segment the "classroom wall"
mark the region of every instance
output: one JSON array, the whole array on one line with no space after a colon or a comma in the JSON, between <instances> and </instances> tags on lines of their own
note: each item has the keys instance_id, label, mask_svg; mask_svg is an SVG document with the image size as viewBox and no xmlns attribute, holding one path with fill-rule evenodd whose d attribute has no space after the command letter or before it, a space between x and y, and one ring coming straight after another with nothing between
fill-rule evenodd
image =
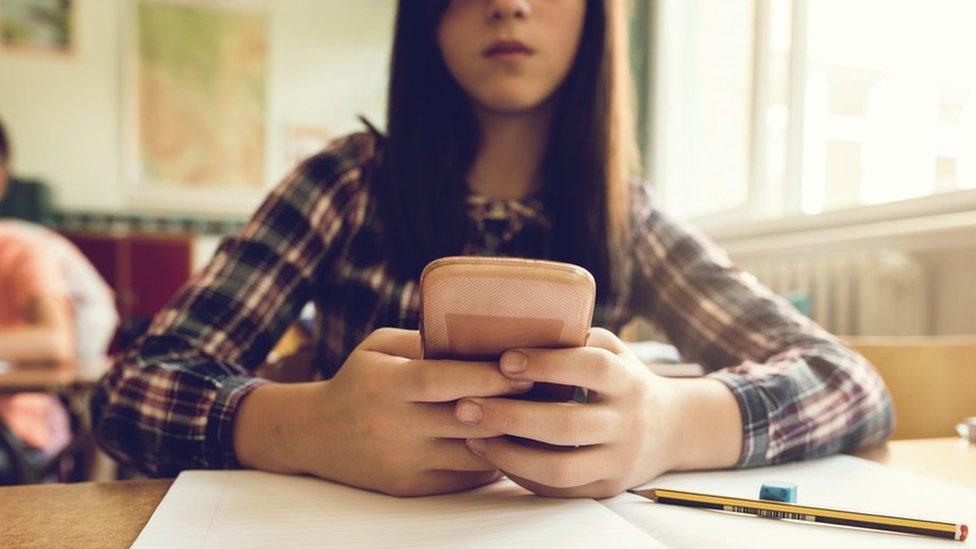
<instances>
[{"instance_id":1,"label":"classroom wall","mask_svg":"<svg viewBox=\"0 0 976 549\"><path fill-rule=\"evenodd\" d=\"M117 210L123 206L118 174L119 148L119 18L117 1L78 1L76 52L69 58L39 54L0 52L0 111L13 145L14 171L19 174L39 177L51 183L58 203L84 209Z\"/></svg>"},{"instance_id":2,"label":"classroom wall","mask_svg":"<svg viewBox=\"0 0 976 549\"><path fill-rule=\"evenodd\" d=\"M15 148L14 171L21 175L41 178L51 185L58 208L106 212L129 211L129 199L121 173L122 77L123 33L126 23L122 8L128 0L82 0L76 3L76 50L71 58L0 51L0 117L5 121ZM393 0L344 1L267 0L270 17L268 161L268 185L272 184L287 172L285 134L291 126L325 127L334 135L361 128L355 114L362 113L379 125L384 122L386 81L395 7Z\"/></svg>"}]
</instances>

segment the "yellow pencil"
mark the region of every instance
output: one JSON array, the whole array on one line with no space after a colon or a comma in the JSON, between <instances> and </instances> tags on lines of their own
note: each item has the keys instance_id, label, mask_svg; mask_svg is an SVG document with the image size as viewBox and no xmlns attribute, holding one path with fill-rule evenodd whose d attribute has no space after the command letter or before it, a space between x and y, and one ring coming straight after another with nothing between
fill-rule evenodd
<instances>
[{"instance_id":1,"label":"yellow pencil","mask_svg":"<svg viewBox=\"0 0 976 549\"><path fill-rule=\"evenodd\" d=\"M812 507L786 503L711 495L657 488L644 490L628 490L630 492L660 503L702 508L749 514L768 518L785 519L850 526L878 530L924 535L964 541L968 534L968 525L962 524L914 519Z\"/></svg>"}]
</instances>

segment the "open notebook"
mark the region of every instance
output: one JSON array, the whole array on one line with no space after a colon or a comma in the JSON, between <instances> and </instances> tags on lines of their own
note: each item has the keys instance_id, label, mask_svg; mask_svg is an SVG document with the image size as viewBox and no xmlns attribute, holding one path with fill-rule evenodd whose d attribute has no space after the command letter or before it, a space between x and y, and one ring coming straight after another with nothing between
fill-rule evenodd
<instances>
[{"instance_id":1,"label":"open notebook","mask_svg":"<svg viewBox=\"0 0 976 549\"><path fill-rule=\"evenodd\" d=\"M179 476L136 541L135 547L488 547L499 549L514 547L804 547L968 547L968 543L818 525L787 522L657 504L628 493L606 501L539 499L506 480L468 493L422 498L398 499L318 480L248 471L187 471ZM837 456L812 462L738 471L671 474L658 479L649 485L734 496L755 498L762 481L777 480L797 483L801 504L976 524L976 492L905 473L849 456Z\"/></svg>"}]
</instances>

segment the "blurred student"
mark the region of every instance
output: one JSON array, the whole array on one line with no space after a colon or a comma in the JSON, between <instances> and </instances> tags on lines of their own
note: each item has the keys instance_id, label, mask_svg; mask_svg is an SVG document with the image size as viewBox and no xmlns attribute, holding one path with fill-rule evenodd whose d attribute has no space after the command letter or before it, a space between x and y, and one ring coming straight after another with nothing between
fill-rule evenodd
<instances>
[{"instance_id":1,"label":"blurred student","mask_svg":"<svg viewBox=\"0 0 976 549\"><path fill-rule=\"evenodd\" d=\"M36 239L38 245L51 254L63 278L69 295L72 312L75 347L74 357L81 360L94 359L106 356L119 324L119 316L115 303L115 295L93 265L76 246L63 236L42 226L17 220L0 219L0 230L14 231Z\"/></svg>"},{"instance_id":2,"label":"blurred student","mask_svg":"<svg viewBox=\"0 0 976 549\"><path fill-rule=\"evenodd\" d=\"M644 185L631 183L634 147L622 2L614 0L400 0L394 39L386 130L350 134L300 166L275 189L241 232L224 243L207 268L193 279L156 318L146 336L101 381L92 403L93 419L101 442L113 455L153 474L173 474L181 469L243 467L317 476L399 496L466 490L498 478L499 470L536 493L553 496L608 497L671 470L755 466L846 451L883 440L892 429L892 409L886 387L869 363L736 267L702 235L659 211ZM586 267L598 281L598 304L591 338L583 349L509 349L498 363L420 359L418 275L429 260L456 254L503 255L557 259ZM285 385L256 378L252 372L310 299L316 306L317 369L325 380ZM702 363L711 373L697 380L655 377L612 333L639 314L663 329L685 358ZM508 398L538 381L588 388L588 403L533 402Z\"/></svg>"},{"instance_id":3,"label":"blurred student","mask_svg":"<svg viewBox=\"0 0 976 549\"><path fill-rule=\"evenodd\" d=\"M0 361L35 362L57 362L71 359L74 355L74 343L70 299L65 282L53 254L36 239L9 224L0 222L0 327ZM30 448L43 455L53 455L66 445L70 437L68 417L63 407L55 397L41 393L21 393L0 397L0 421ZM6 131L0 123L0 199L6 188L10 151Z\"/></svg>"},{"instance_id":4,"label":"blurred student","mask_svg":"<svg viewBox=\"0 0 976 549\"><path fill-rule=\"evenodd\" d=\"M41 225L5 217L0 214L0 230L19 239L33 239L44 252L53 258L67 288L74 325L74 358L88 359L106 356L119 323L114 293L91 263L78 248L63 236ZM11 144L2 121L0 121L0 202L4 201L10 178Z\"/></svg>"},{"instance_id":5,"label":"blurred student","mask_svg":"<svg viewBox=\"0 0 976 549\"><path fill-rule=\"evenodd\" d=\"M44 227L16 220L0 219L0 356L0 361L56 363L80 358L85 359L105 355L118 323L112 292L84 256L67 240ZM67 412L55 397L40 393L22 393L0 398L0 421L42 459L54 455L71 439ZM4 127L0 121L0 201L4 195L10 167L10 144Z\"/></svg>"}]
</instances>

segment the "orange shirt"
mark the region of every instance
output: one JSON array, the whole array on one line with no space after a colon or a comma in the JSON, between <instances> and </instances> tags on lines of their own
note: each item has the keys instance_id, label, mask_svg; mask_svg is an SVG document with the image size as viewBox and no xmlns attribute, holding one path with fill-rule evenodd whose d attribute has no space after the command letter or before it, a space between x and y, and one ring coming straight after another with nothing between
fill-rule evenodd
<instances>
[{"instance_id":1,"label":"orange shirt","mask_svg":"<svg viewBox=\"0 0 976 549\"><path fill-rule=\"evenodd\" d=\"M54 256L42 240L12 223L0 221L0 328L23 325L29 322L29 307L32 300L42 297L57 297L69 300L69 295L64 278Z\"/></svg>"}]
</instances>

